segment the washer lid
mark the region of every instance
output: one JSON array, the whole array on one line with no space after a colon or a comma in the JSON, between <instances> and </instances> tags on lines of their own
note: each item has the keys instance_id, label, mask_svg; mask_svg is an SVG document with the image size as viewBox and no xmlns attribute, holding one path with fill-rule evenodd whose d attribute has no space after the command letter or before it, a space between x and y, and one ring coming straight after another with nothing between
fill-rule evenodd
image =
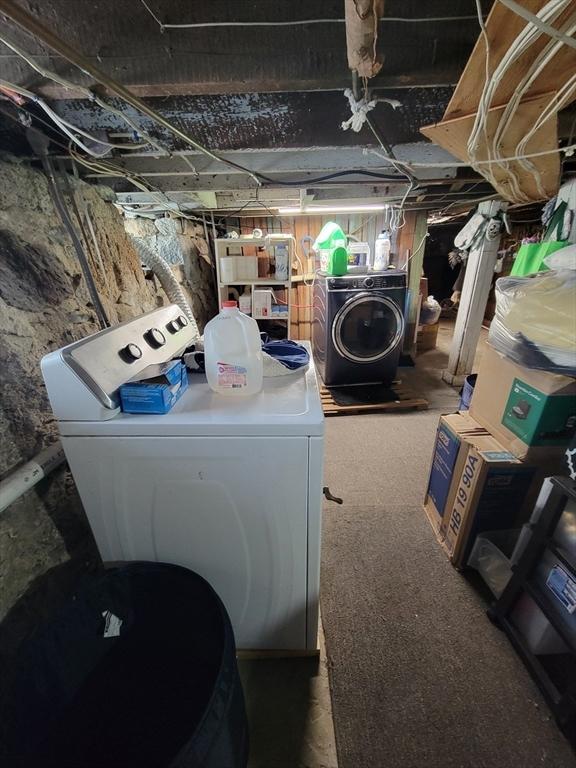
<instances>
[{"instance_id":1,"label":"washer lid","mask_svg":"<svg viewBox=\"0 0 576 768\"><path fill-rule=\"evenodd\" d=\"M307 371L274 378L265 378L263 390L254 397L227 397L216 394L209 388L204 375L190 374L190 386L170 412L164 415L120 413L109 421L59 421L60 432L64 436L136 436L164 437L168 436L311 436L324 434L324 417L320 400L315 370L312 361Z\"/></svg>"}]
</instances>

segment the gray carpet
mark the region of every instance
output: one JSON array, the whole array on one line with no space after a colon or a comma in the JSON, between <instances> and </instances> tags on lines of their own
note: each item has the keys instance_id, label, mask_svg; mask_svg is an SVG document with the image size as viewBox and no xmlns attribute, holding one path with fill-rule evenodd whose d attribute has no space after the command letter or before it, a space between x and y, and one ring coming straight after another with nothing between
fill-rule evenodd
<instances>
[{"instance_id":1,"label":"gray carpet","mask_svg":"<svg viewBox=\"0 0 576 768\"><path fill-rule=\"evenodd\" d=\"M453 569L438 546L421 507L439 412L334 418L327 420L326 483L335 495L344 497L344 506L325 503L322 584L322 607L340 768L566 768L576 767L576 757L556 726L542 698L506 638L485 616L486 603L462 575Z\"/></svg>"}]
</instances>

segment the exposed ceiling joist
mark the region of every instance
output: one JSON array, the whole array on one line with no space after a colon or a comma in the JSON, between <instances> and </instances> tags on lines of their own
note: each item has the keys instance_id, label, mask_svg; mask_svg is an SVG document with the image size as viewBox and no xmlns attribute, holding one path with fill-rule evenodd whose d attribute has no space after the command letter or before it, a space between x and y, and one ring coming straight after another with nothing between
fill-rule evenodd
<instances>
[{"instance_id":1,"label":"exposed ceiling joist","mask_svg":"<svg viewBox=\"0 0 576 768\"><path fill-rule=\"evenodd\" d=\"M40 18L97 66L104 65L106 72L140 96L150 96L342 89L349 85L350 76L346 58L346 35L344 23L313 24L308 26L222 27L163 30L137 0L45 0L37 4L27 4L33 14ZM427 0L387 0L385 11L392 20L379 23L379 49L385 52L385 66L371 84L378 88L410 88L415 86L454 85L477 37L477 25L470 10L470 0ZM191 3L187 0L150 0L150 5L162 22L244 22L342 18L344 14L343 0L292 0L286 3L256 3L251 0L214 0L210 3ZM93 83L89 76L75 69L8 21L3 30L41 62L85 86ZM77 94L38 80L13 52L0 46L3 73L7 79L21 85L36 85L50 98L75 98ZM406 23L397 19L425 19L416 23ZM454 16L454 21L442 20Z\"/></svg>"}]
</instances>

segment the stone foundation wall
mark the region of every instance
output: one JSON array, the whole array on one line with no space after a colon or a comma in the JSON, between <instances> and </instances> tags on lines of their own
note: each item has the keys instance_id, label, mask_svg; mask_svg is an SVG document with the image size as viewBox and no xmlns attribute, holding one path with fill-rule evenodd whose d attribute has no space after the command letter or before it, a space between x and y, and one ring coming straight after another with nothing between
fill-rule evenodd
<instances>
[{"instance_id":1,"label":"stone foundation wall","mask_svg":"<svg viewBox=\"0 0 576 768\"><path fill-rule=\"evenodd\" d=\"M54 208L45 175L25 164L9 159L0 159L0 460L0 477L31 457L58 437L40 371L40 359L48 352L100 329L72 243ZM98 559L94 543L72 479L66 467L61 467L0 515L0 620L35 580L53 566L72 560L80 567ZM110 323L122 322L167 302L157 280L145 278L137 252L125 231L122 217L110 201L110 191L74 181L74 194L81 217L90 216L98 246L96 250L88 231L91 269ZM197 298L188 292L195 311L209 305L211 267L199 265L201 278ZM190 289L184 266L175 269L180 280ZM198 318L202 328L207 319L206 313ZM194 239L188 236L191 250Z\"/></svg>"}]
</instances>

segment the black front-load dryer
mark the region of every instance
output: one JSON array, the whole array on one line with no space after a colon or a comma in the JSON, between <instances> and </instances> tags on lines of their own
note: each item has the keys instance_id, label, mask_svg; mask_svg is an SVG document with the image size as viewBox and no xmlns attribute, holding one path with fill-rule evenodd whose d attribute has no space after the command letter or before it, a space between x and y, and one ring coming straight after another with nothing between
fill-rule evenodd
<instances>
[{"instance_id":1,"label":"black front-load dryer","mask_svg":"<svg viewBox=\"0 0 576 768\"><path fill-rule=\"evenodd\" d=\"M340 277L334 277L320 273L316 277L314 286L313 335L313 352L315 362L325 384L329 386L341 386L374 383L389 383L395 378L405 330L404 311L406 295L406 272L390 271L363 275L351 274Z\"/></svg>"}]
</instances>

